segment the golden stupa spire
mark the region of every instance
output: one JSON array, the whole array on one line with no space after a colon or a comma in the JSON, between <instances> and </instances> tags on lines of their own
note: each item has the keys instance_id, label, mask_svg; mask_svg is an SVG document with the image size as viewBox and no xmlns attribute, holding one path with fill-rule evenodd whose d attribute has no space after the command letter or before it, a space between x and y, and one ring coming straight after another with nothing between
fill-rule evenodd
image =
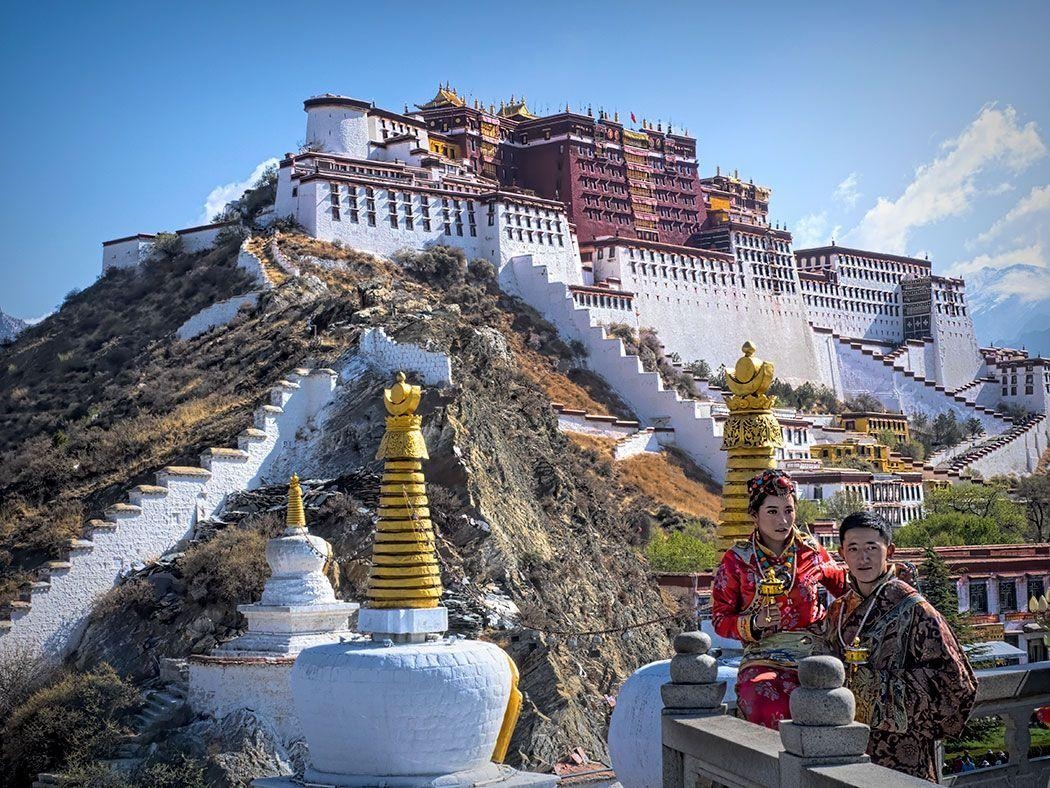
<instances>
[{"instance_id":1,"label":"golden stupa spire","mask_svg":"<svg viewBox=\"0 0 1050 788\"><path fill-rule=\"evenodd\" d=\"M722 449L728 453L727 469L723 489L723 503L720 522L715 531L720 548L726 549L735 541L749 536L755 526L748 513L747 481L764 470L776 467L775 449L784 445L779 423L772 411L777 397L766 395L774 376L774 364L754 357L757 348L749 341L742 346L743 356L737 361L732 373L726 372L726 383L732 394L724 399L730 412L724 428Z\"/></svg>"},{"instance_id":2,"label":"golden stupa spire","mask_svg":"<svg viewBox=\"0 0 1050 788\"><path fill-rule=\"evenodd\" d=\"M432 608L438 605L442 590L433 531L420 461L429 458L421 429L421 417L414 414L422 395L421 387L407 384L403 373L398 372L396 384L384 391L384 404L388 413L385 432L376 457L385 462L381 486L379 516L368 583L367 606L373 608Z\"/></svg>"},{"instance_id":3,"label":"golden stupa spire","mask_svg":"<svg viewBox=\"0 0 1050 788\"><path fill-rule=\"evenodd\" d=\"M306 527L305 513L304 508L301 489L298 476L293 474L290 480L289 487L286 521L287 528L292 529L302 529Z\"/></svg>"}]
</instances>

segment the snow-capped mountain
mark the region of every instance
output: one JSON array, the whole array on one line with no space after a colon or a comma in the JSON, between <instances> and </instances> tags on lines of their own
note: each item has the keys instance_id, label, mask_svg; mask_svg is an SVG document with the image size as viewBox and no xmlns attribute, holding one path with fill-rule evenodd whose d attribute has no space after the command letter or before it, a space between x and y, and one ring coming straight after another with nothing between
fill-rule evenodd
<instances>
[{"instance_id":1,"label":"snow-capped mountain","mask_svg":"<svg viewBox=\"0 0 1050 788\"><path fill-rule=\"evenodd\" d=\"M4 342L14 338L19 333L29 325L27 322L10 316L0 310L0 342Z\"/></svg>"},{"instance_id":2,"label":"snow-capped mountain","mask_svg":"<svg viewBox=\"0 0 1050 788\"><path fill-rule=\"evenodd\" d=\"M966 276L967 297L978 341L982 346L995 345L1019 348L1023 346L1033 355L1050 356L1050 270L1038 266L1017 264L999 269L986 267Z\"/></svg>"}]
</instances>

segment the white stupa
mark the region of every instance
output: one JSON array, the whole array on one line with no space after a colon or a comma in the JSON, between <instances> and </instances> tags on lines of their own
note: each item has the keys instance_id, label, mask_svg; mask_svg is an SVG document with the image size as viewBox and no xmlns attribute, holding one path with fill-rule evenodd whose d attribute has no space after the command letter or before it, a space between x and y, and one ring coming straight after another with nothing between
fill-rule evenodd
<instances>
[{"instance_id":1,"label":"white stupa","mask_svg":"<svg viewBox=\"0 0 1050 788\"><path fill-rule=\"evenodd\" d=\"M212 651L213 656L228 657L255 655L268 656L282 655L295 656L306 647L335 642L349 637L348 619L360 605L337 600L332 586L323 570L332 555L331 545L321 537L311 535L307 529L299 479L293 475L290 482L286 529L281 537L270 540L266 549L266 556L271 572L259 603L238 606L238 611L248 619L248 632Z\"/></svg>"},{"instance_id":2,"label":"white stupa","mask_svg":"<svg viewBox=\"0 0 1050 788\"><path fill-rule=\"evenodd\" d=\"M218 718L238 709L249 708L270 718L287 743L302 737L302 732L292 698L290 675L296 657L304 648L358 638L349 629L349 618L360 605L337 600L333 589L323 570L333 551L326 540L308 533L298 476L293 476L290 483L286 530L267 544L266 556L271 572L259 603L237 606L249 621L246 633L212 650L209 655L190 657L189 703L195 712L209 714Z\"/></svg>"},{"instance_id":3,"label":"white stupa","mask_svg":"<svg viewBox=\"0 0 1050 788\"><path fill-rule=\"evenodd\" d=\"M385 391L388 425L377 456L385 461L377 529L367 599L359 614L359 631L372 635L369 641L317 646L299 653L291 678L295 704L309 748L310 765L301 783L276 777L254 781L257 788L289 788L294 785L423 787L554 786L556 776L522 773L501 764L520 710L521 696L516 687L517 673L508 655L494 644L446 636L447 609L439 605L442 588L421 463L428 455L415 411L422 394L420 387L406 384L401 372L395 385Z\"/></svg>"}]
</instances>

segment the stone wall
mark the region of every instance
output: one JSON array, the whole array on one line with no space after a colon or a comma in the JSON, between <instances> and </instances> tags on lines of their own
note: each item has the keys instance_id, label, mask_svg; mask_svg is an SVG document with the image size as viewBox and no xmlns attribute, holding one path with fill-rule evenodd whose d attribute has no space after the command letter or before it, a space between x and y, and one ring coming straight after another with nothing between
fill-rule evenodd
<instances>
[{"instance_id":1,"label":"stone wall","mask_svg":"<svg viewBox=\"0 0 1050 788\"><path fill-rule=\"evenodd\" d=\"M389 337L382 328L369 328L362 334L359 343L359 351L369 368L385 376L389 376L399 371L414 372L424 384L435 386L448 386L452 379L451 358L439 352L433 352L412 344L397 342Z\"/></svg>"},{"instance_id":2,"label":"stone wall","mask_svg":"<svg viewBox=\"0 0 1050 788\"><path fill-rule=\"evenodd\" d=\"M206 713L218 719L238 709L250 709L260 716L271 720L286 745L303 737L290 686L290 675L294 662L294 657L267 660L262 658L246 659L211 657L193 657L189 663L189 688L188 703L195 713Z\"/></svg>"},{"instance_id":3,"label":"stone wall","mask_svg":"<svg viewBox=\"0 0 1050 788\"><path fill-rule=\"evenodd\" d=\"M170 550L191 534L196 521L220 513L229 493L283 480L286 468L280 461L332 398L337 374L330 370L297 370L271 390L270 403L255 411L254 425L238 436L238 449L214 448L202 453L200 467L168 467L156 472L156 485L141 485L130 490L128 502L116 504L106 511L106 521L92 520L88 525L88 538L74 541L68 560L50 563L50 578L35 584L30 602L19 604L13 609L9 628L0 630L0 653L25 645L50 657L59 660L75 647L94 602L115 585L132 564L150 561Z\"/></svg>"},{"instance_id":4,"label":"stone wall","mask_svg":"<svg viewBox=\"0 0 1050 788\"><path fill-rule=\"evenodd\" d=\"M187 320L176 332L176 337L180 340L189 340L216 327L226 325L232 321L244 306L249 305L254 306L258 303L259 293L249 293L218 302L202 310Z\"/></svg>"}]
</instances>

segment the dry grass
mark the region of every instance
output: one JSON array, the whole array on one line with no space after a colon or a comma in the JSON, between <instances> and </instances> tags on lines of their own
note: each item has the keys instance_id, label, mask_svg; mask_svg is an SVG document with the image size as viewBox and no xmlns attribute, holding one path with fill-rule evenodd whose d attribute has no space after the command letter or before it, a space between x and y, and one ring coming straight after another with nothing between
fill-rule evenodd
<instances>
[{"instance_id":1,"label":"dry grass","mask_svg":"<svg viewBox=\"0 0 1050 788\"><path fill-rule=\"evenodd\" d=\"M607 407L593 398L586 390L552 368L550 361L541 355L522 346L513 348L522 373L542 390L551 401L560 403L569 408L585 410L590 413L601 415L611 415Z\"/></svg>"},{"instance_id":2,"label":"dry grass","mask_svg":"<svg viewBox=\"0 0 1050 788\"><path fill-rule=\"evenodd\" d=\"M641 454L617 464L618 476L626 488L694 517L704 517L718 522L721 503L721 489L705 477L693 462L676 450L666 450L658 454Z\"/></svg>"},{"instance_id":3,"label":"dry grass","mask_svg":"<svg viewBox=\"0 0 1050 788\"><path fill-rule=\"evenodd\" d=\"M612 461L614 455L615 439L575 432L567 432L566 435L571 442L582 449L592 451L603 459Z\"/></svg>"}]
</instances>

